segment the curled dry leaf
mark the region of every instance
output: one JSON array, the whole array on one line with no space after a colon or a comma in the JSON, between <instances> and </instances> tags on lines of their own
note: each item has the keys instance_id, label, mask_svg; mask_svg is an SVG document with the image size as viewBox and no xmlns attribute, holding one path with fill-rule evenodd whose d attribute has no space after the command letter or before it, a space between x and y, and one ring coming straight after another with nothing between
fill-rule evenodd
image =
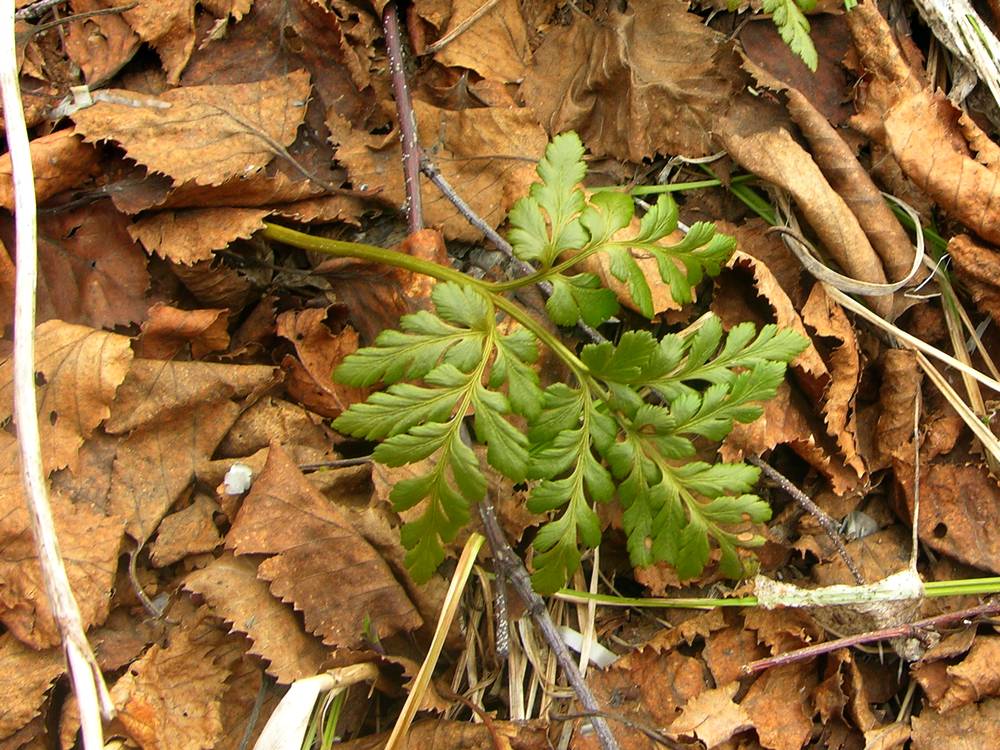
<instances>
[{"instance_id":1,"label":"curled dry leaf","mask_svg":"<svg viewBox=\"0 0 1000 750\"><path fill-rule=\"evenodd\" d=\"M755 681L740 704L750 718L762 745L770 750L801 750L809 740L813 726L813 709L803 698L815 688L817 681L815 670L811 664L807 662L787 664L767 670Z\"/></svg>"},{"instance_id":2,"label":"curled dry leaf","mask_svg":"<svg viewBox=\"0 0 1000 750\"><path fill-rule=\"evenodd\" d=\"M595 20L574 13L571 26L551 29L536 52L534 62L520 91L550 135L575 129L593 154L638 162L659 152L697 157L712 153L711 131L730 97L744 82L724 37L701 23L683 4L668 0L632 4L626 12L610 12L607 18Z\"/></svg>"},{"instance_id":3,"label":"curled dry leaf","mask_svg":"<svg viewBox=\"0 0 1000 750\"><path fill-rule=\"evenodd\" d=\"M287 354L281 364L287 374L286 385L289 395L310 410L324 416L335 418L351 404L364 400L369 391L336 383L330 375L344 358L358 349L358 335L351 327L345 327L336 335L325 323L329 309L309 308L299 311L290 311L280 314L277 319L277 334L293 343L297 357Z\"/></svg>"},{"instance_id":4,"label":"curled dry leaf","mask_svg":"<svg viewBox=\"0 0 1000 750\"><path fill-rule=\"evenodd\" d=\"M12 633L8 632L0 636L0 704L3 708L0 712L0 741L5 740L38 715L45 696L52 684L66 669L61 649L53 648L42 650L32 649L17 640Z\"/></svg>"},{"instance_id":5,"label":"curled dry leaf","mask_svg":"<svg viewBox=\"0 0 1000 750\"><path fill-rule=\"evenodd\" d=\"M969 291L979 309L990 316L996 323L1000 323L1000 253L976 242L966 235L957 235L949 241L947 250L953 260L957 274Z\"/></svg>"},{"instance_id":6,"label":"curled dry leaf","mask_svg":"<svg viewBox=\"0 0 1000 750\"><path fill-rule=\"evenodd\" d=\"M974 642L971 649L962 661L950 666L937 662L927 665L919 665L915 671L915 676L923 688L930 676L940 670L927 667L943 667L944 675L943 692L935 690L927 694L932 706L941 713L946 713L962 706L977 702L985 698L1000 695L1000 674L996 669L997 660L1000 659L1000 636L979 636Z\"/></svg>"},{"instance_id":7,"label":"curled dry leaf","mask_svg":"<svg viewBox=\"0 0 1000 750\"><path fill-rule=\"evenodd\" d=\"M141 43L138 36L119 14L114 13L89 17L74 23L67 24L65 28L65 45L68 56L80 68L89 87L96 88L110 79L134 56ZM78 14L115 7L115 0L71 0L70 7L74 14Z\"/></svg>"},{"instance_id":8,"label":"curled dry leaf","mask_svg":"<svg viewBox=\"0 0 1000 750\"><path fill-rule=\"evenodd\" d=\"M196 208L178 211L162 211L140 219L130 226L128 231L135 240L141 242L147 251L174 262L189 266L198 261L210 260L213 256L213 251L223 249L236 240L249 238L256 232L264 227L264 218L271 212L266 209L250 208Z\"/></svg>"},{"instance_id":9,"label":"curled dry leaf","mask_svg":"<svg viewBox=\"0 0 1000 750\"><path fill-rule=\"evenodd\" d=\"M123 12L122 16L141 39L155 49L161 60L169 84L177 84L194 48L195 36L194 0L144 0L135 7Z\"/></svg>"},{"instance_id":10,"label":"curled dry leaf","mask_svg":"<svg viewBox=\"0 0 1000 750\"><path fill-rule=\"evenodd\" d=\"M30 145L37 203L42 204L49 198L61 192L78 186L99 172L98 153L94 147L86 144L70 130L62 130L33 140ZM14 192L11 160L10 153L0 155L0 205L10 211L14 211Z\"/></svg>"},{"instance_id":11,"label":"curled dry leaf","mask_svg":"<svg viewBox=\"0 0 1000 750\"><path fill-rule=\"evenodd\" d=\"M986 148L987 136L973 131L969 120L962 122L960 112L940 93L925 85L905 62L887 23L874 3L863 3L847 15L847 21L863 64L869 73L859 114L852 118L852 125L888 149L893 155L904 173L947 212L981 237L991 242L1000 242L1000 182L995 171L976 159L971 149L971 143L989 159L995 148Z\"/></svg>"},{"instance_id":12,"label":"curled dry leaf","mask_svg":"<svg viewBox=\"0 0 1000 750\"><path fill-rule=\"evenodd\" d=\"M887 349L881 357L881 386L879 392L879 414L873 441L873 455L869 465L872 471L890 466L894 455L898 454L903 461L912 460L915 411L914 405L921 396L922 375L913 352L899 349Z\"/></svg>"},{"instance_id":13,"label":"curled dry leaf","mask_svg":"<svg viewBox=\"0 0 1000 750\"><path fill-rule=\"evenodd\" d=\"M279 147L286 147L292 142L303 119L310 90L309 75L301 70L287 75L247 84L194 86L170 90L157 98L122 90L111 90L108 95L119 100L101 101L73 114L76 130L88 142L115 141L136 161L152 170L169 176L177 183L192 181L200 185L217 185L236 177L249 175L263 168L276 154Z\"/></svg>"},{"instance_id":14,"label":"curled dry leaf","mask_svg":"<svg viewBox=\"0 0 1000 750\"><path fill-rule=\"evenodd\" d=\"M148 318L142 325L141 332L134 344L134 349L138 357L146 359L170 359L189 344L193 359L200 359L206 354L227 349L229 344L226 311L218 309L184 310L161 303L157 303L148 310Z\"/></svg>"},{"instance_id":15,"label":"curled dry leaf","mask_svg":"<svg viewBox=\"0 0 1000 750\"><path fill-rule=\"evenodd\" d=\"M252 644L249 651L268 662L267 671L281 684L289 684L295 680L318 674L329 653L315 637L304 632L294 612L271 595L267 583L257 578L257 566L248 559L226 553L206 567L187 575L183 587L204 597L214 614L231 623L234 630L246 633Z\"/></svg>"},{"instance_id":16,"label":"curled dry leaf","mask_svg":"<svg viewBox=\"0 0 1000 750\"><path fill-rule=\"evenodd\" d=\"M969 704L942 715L936 713L926 712L912 718L912 750L939 750L944 747L953 750L986 750L991 747L996 736L996 727L1000 725L1000 698L991 698L979 703Z\"/></svg>"},{"instance_id":17,"label":"curled dry leaf","mask_svg":"<svg viewBox=\"0 0 1000 750\"><path fill-rule=\"evenodd\" d=\"M355 648L363 645L368 622L371 631L381 637L414 630L421 626L422 619L382 558L352 527L348 516L323 497L305 478L280 446L272 445L264 472L256 480L227 537L227 544L238 554L270 554L260 565L258 575L270 581L273 594L303 612L307 629L320 636L327 645Z\"/></svg>"},{"instance_id":18,"label":"curled dry leaf","mask_svg":"<svg viewBox=\"0 0 1000 750\"><path fill-rule=\"evenodd\" d=\"M156 538L150 549L150 561L153 566L161 568L179 561L188 556L212 551L221 544L222 538L214 522L214 513L219 512L219 506L208 495L198 494L188 507L164 517L158 528Z\"/></svg>"},{"instance_id":19,"label":"curled dry leaf","mask_svg":"<svg viewBox=\"0 0 1000 750\"><path fill-rule=\"evenodd\" d=\"M733 698L740 686L739 681L732 681L717 688L705 691L687 703L681 714L670 726L669 730L672 735L685 735L694 737L704 743L707 748L711 749L724 742L736 734L752 727L751 719L742 706L733 702Z\"/></svg>"}]
</instances>

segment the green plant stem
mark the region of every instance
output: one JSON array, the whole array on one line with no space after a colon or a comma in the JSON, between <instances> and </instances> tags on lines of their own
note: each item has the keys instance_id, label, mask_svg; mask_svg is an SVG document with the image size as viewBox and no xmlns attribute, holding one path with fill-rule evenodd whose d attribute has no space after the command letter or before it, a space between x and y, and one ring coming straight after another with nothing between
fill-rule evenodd
<instances>
[{"instance_id":1,"label":"green plant stem","mask_svg":"<svg viewBox=\"0 0 1000 750\"><path fill-rule=\"evenodd\" d=\"M377 246L336 240L309 235L277 224L266 223L262 235L266 238L308 251L318 252L339 257L352 257L410 271L477 290L528 330L567 363L581 382L589 378L589 368L567 347L554 335L515 303L502 296L502 293L526 285L535 275L544 278L545 274L537 274L521 279L526 283L513 286L480 280L443 265Z\"/></svg>"},{"instance_id":2,"label":"green plant stem","mask_svg":"<svg viewBox=\"0 0 1000 750\"><path fill-rule=\"evenodd\" d=\"M592 593L573 589L564 588L555 593L556 598L575 603L586 603L593 602L607 606L623 607L712 609L718 607L753 607L758 605L757 597L749 596L734 598L664 598L660 597L640 598ZM966 579L951 581L925 582L923 595L927 598L938 598L948 596L986 595L1000 593L1000 576L990 578Z\"/></svg>"},{"instance_id":3,"label":"green plant stem","mask_svg":"<svg viewBox=\"0 0 1000 750\"><path fill-rule=\"evenodd\" d=\"M634 196L639 196L678 192L724 186L722 180L714 178L704 180L672 183L666 184L634 187L628 192ZM756 179L756 175L748 174L742 174L731 178L729 185L739 185Z\"/></svg>"}]
</instances>

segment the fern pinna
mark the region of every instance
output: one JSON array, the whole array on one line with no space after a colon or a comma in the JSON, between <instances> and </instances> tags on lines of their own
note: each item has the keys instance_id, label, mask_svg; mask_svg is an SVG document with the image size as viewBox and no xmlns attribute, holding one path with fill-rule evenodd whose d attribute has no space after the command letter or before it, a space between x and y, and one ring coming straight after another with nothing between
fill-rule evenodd
<instances>
[{"instance_id":1,"label":"fern pinna","mask_svg":"<svg viewBox=\"0 0 1000 750\"><path fill-rule=\"evenodd\" d=\"M408 562L417 580L429 578L444 558L444 547L469 520L471 507L485 496L488 482L474 450L462 439L462 422L470 415L476 439L485 445L488 464L515 482L531 482L528 506L533 512L552 514L534 538L533 583L542 593L558 590L579 565L582 545L596 547L602 538L594 503L620 502L631 561L640 566L662 560L673 565L682 579L698 576L709 560L711 539L721 550L721 571L734 578L743 572L737 548L760 545L762 537L745 531L748 522L763 522L771 516L768 506L752 493L759 471L750 465L695 461L695 440L721 441L736 422L751 422L761 413L756 403L773 396L788 363L807 343L793 331L742 323L725 334L717 318L710 317L688 334L657 337L646 331L626 331L617 342L588 345L575 353L505 295L520 286L545 280L553 285L546 312L558 325L601 324L617 313L617 299L592 273L573 273L572 268L595 252L609 255L611 273L626 283L639 311L652 318L652 294L633 252L652 255L675 300L686 303L703 276L717 274L732 252L734 241L705 223L695 224L681 241L672 245L661 242L677 228L677 206L666 194L644 215L632 237L621 237L633 221L633 200L626 194L600 191L588 199L579 185L585 174L582 143L574 132L555 137L537 168L540 179L510 212L510 240L518 257L536 266L536 274L499 284L442 272L431 296L435 311L404 315L398 330L384 330L372 345L349 356L335 372L337 381L361 387L383 382L389 386L346 410L333 424L342 433L378 442L373 460L394 467L428 460L426 472L395 484L390 498L399 512L422 504L423 513L401 529ZM573 379L542 388L534 366L540 341L564 362ZM519 325L499 325L505 315Z\"/></svg>"}]
</instances>

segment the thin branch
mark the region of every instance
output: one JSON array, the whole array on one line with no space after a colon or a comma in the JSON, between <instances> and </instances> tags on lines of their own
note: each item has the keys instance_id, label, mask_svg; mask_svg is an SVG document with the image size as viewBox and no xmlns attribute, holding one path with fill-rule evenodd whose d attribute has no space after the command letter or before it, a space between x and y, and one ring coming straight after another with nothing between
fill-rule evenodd
<instances>
[{"instance_id":1,"label":"thin branch","mask_svg":"<svg viewBox=\"0 0 1000 750\"><path fill-rule=\"evenodd\" d=\"M865 585L865 579L847 550L842 537L835 521L812 500L786 477L761 458L754 456L747 456L746 460L760 469L783 490L787 493L807 512L814 517L832 541L837 552L842 559L858 585Z\"/></svg>"},{"instance_id":2,"label":"thin branch","mask_svg":"<svg viewBox=\"0 0 1000 750\"><path fill-rule=\"evenodd\" d=\"M29 20L40 17L54 7L68 2L68 0L38 0L40 1L17 11L14 17L17 20Z\"/></svg>"},{"instance_id":3,"label":"thin branch","mask_svg":"<svg viewBox=\"0 0 1000 750\"><path fill-rule=\"evenodd\" d=\"M836 650L860 645L876 641L902 637L911 638L920 638L929 629L959 621L989 615L1000 611L1000 601L993 601L976 607L940 615L911 623L898 625L826 642L751 662L742 667L741 672L746 675L774 667L810 659Z\"/></svg>"},{"instance_id":4,"label":"thin branch","mask_svg":"<svg viewBox=\"0 0 1000 750\"><path fill-rule=\"evenodd\" d=\"M106 15L119 14L137 7L138 2L133 2L127 5L83 12L57 19L53 21L33 27L28 32L31 36L42 33L58 26L78 21L97 16Z\"/></svg>"},{"instance_id":5,"label":"thin branch","mask_svg":"<svg viewBox=\"0 0 1000 750\"><path fill-rule=\"evenodd\" d=\"M590 720L603 750L616 750L619 746L602 713L598 702L578 670L576 663L565 644L542 599L532 588L530 577L523 563L508 543L499 524L492 502L488 496L478 506L486 536L491 546L494 564L498 575L503 575L524 603L527 612L541 632L584 710L593 716Z\"/></svg>"},{"instance_id":6,"label":"thin branch","mask_svg":"<svg viewBox=\"0 0 1000 750\"><path fill-rule=\"evenodd\" d=\"M423 228L423 218L419 176L420 172L421 150L417 137L416 121L406 78L398 16L395 2L389 1L383 9L382 20L389 61L391 79L399 123L406 197L403 209L407 215L410 234L415 233Z\"/></svg>"},{"instance_id":7,"label":"thin branch","mask_svg":"<svg viewBox=\"0 0 1000 750\"><path fill-rule=\"evenodd\" d=\"M114 713L114 708L95 657L86 638L79 609L70 586L58 543L42 459L35 387L35 344L34 339L37 274L37 244L36 201L30 147L19 87L15 52L14 1L6 0L0 9L0 43L3 49L0 64L0 81L7 142L12 163L15 191L16 275L14 336L14 398L22 478L46 594L53 617L58 627L79 707L84 747L88 750L102 750L104 745L101 713L110 718Z\"/></svg>"}]
</instances>

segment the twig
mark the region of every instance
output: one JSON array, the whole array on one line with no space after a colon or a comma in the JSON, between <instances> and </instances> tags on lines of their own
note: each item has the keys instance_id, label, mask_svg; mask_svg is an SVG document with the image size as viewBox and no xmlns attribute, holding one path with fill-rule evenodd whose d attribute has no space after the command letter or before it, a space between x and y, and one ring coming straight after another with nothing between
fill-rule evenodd
<instances>
[{"instance_id":1,"label":"twig","mask_svg":"<svg viewBox=\"0 0 1000 750\"><path fill-rule=\"evenodd\" d=\"M842 559L858 585L865 585L865 579L847 550L835 521L786 477L761 458L752 455L745 457L747 461L761 469L765 474L796 501L802 508L813 516L830 538L837 552Z\"/></svg>"},{"instance_id":2,"label":"twig","mask_svg":"<svg viewBox=\"0 0 1000 750\"><path fill-rule=\"evenodd\" d=\"M498 0L487 0L483 4L467 18L462 21L448 34L432 44L427 46L420 54L425 55L433 54L439 51L463 34L483 16L487 13L497 4Z\"/></svg>"},{"instance_id":3,"label":"twig","mask_svg":"<svg viewBox=\"0 0 1000 750\"><path fill-rule=\"evenodd\" d=\"M17 11L14 17L17 20L29 20L40 17L53 7L63 4L69 0L38 0L40 1Z\"/></svg>"},{"instance_id":4,"label":"twig","mask_svg":"<svg viewBox=\"0 0 1000 750\"><path fill-rule=\"evenodd\" d=\"M84 20L95 16L119 14L132 9L138 5L137 1L126 5L83 12L57 19L53 21L33 27L28 32L31 36L42 33L58 26L73 22Z\"/></svg>"},{"instance_id":5,"label":"twig","mask_svg":"<svg viewBox=\"0 0 1000 750\"><path fill-rule=\"evenodd\" d=\"M411 234L423 228L422 202L419 182L421 151L417 137L416 123L404 67L402 44L395 1L390 1L385 5L382 15L383 29L386 41L393 91L396 104L399 123L404 175L404 185L406 194L404 209L408 219L409 230Z\"/></svg>"},{"instance_id":6,"label":"twig","mask_svg":"<svg viewBox=\"0 0 1000 750\"><path fill-rule=\"evenodd\" d=\"M350 458L334 459L329 461L307 464L300 464L298 467L301 472L307 473L331 469L343 468L361 465L369 463L373 460L371 454L368 455Z\"/></svg>"},{"instance_id":7,"label":"twig","mask_svg":"<svg viewBox=\"0 0 1000 750\"><path fill-rule=\"evenodd\" d=\"M746 675L774 667L810 659L842 648L846 648L881 640L904 637L920 637L928 629L962 620L1000 612L1000 601L993 601L976 607L940 615L912 623L902 624L826 642L751 662L743 666L741 672Z\"/></svg>"},{"instance_id":8,"label":"twig","mask_svg":"<svg viewBox=\"0 0 1000 750\"><path fill-rule=\"evenodd\" d=\"M2 6L0 85L8 148L12 162L15 191L16 277L14 333L14 395L22 478L45 589L53 617L59 630L79 708L84 747L88 750L100 750L104 747L101 713L110 718L115 712L99 667L85 635L80 612L70 586L57 539L42 460L35 388L35 351L34 338L37 273L37 241L36 202L29 140L23 112L16 65L14 19L14 0L6 0Z\"/></svg>"},{"instance_id":9,"label":"twig","mask_svg":"<svg viewBox=\"0 0 1000 750\"><path fill-rule=\"evenodd\" d=\"M492 502L488 496L477 507L490 545L498 575L502 574L525 604L527 612L541 632L585 711L592 715L591 722L603 750L616 750L619 746L604 717L595 697L581 675L576 664L551 618L543 600L532 588L529 574L518 556L509 545L498 522Z\"/></svg>"}]
</instances>

